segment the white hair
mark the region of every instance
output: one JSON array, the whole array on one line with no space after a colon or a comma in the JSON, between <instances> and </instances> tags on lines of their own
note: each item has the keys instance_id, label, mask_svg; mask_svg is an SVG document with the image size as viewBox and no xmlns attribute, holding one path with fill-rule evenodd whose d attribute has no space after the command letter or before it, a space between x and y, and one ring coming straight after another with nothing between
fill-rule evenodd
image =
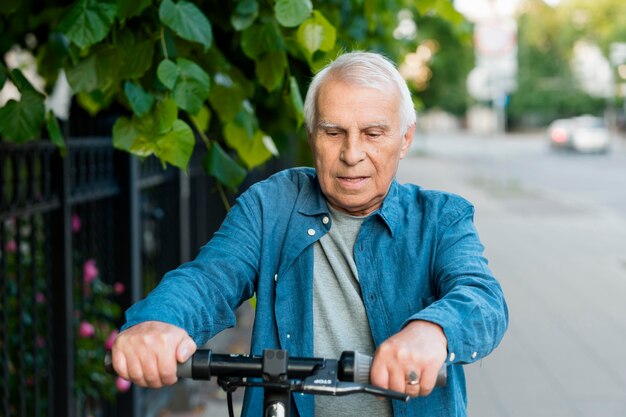
<instances>
[{"instance_id":1,"label":"white hair","mask_svg":"<svg viewBox=\"0 0 626 417\"><path fill-rule=\"evenodd\" d=\"M403 134L416 122L416 115L411 95L406 82L391 61L387 58L377 53L356 51L344 54L340 56L315 75L307 92L304 105L304 118L309 134L314 132L317 121L318 112L317 105L317 100L321 86L330 79L346 82L378 90L382 92L388 92L392 89L396 89L400 97L400 124Z\"/></svg>"}]
</instances>

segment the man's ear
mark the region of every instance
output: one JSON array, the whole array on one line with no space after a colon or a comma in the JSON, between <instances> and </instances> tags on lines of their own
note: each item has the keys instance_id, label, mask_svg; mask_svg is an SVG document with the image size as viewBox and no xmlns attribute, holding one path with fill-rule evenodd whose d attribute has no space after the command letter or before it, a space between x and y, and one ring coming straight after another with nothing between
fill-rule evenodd
<instances>
[{"instance_id":1,"label":"man's ear","mask_svg":"<svg viewBox=\"0 0 626 417\"><path fill-rule=\"evenodd\" d=\"M413 124L408 128L406 133L403 135L402 140L402 146L400 154L400 159L404 158L411 146L413 139L416 126L416 124Z\"/></svg>"}]
</instances>

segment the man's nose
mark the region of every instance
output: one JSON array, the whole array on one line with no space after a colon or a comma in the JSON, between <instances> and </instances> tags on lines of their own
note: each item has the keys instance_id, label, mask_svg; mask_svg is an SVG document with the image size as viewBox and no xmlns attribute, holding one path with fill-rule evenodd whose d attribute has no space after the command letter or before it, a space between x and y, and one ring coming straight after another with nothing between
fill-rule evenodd
<instances>
[{"instance_id":1,"label":"man's nose","mask_svg":"<svg viewBox=\"0 0 626 417\"><path fill-rule=\"evenodd\" d=\"M364 159L366 154L362 148L362 144L358 135L348 135L345 139L341 152L340 157L341 160L348 165L356 165Z\"/></svg>"}]
</instances>

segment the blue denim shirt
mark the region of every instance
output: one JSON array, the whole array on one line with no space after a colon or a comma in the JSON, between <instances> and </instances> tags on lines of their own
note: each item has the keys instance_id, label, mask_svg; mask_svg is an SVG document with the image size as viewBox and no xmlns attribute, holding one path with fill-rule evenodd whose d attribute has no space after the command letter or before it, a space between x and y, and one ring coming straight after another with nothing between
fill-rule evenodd
<instances>
[{"instance_id":1,"label":"blue denim shirt","mask_svg":"<svg viewBox=\"0 0 626 417\"><path fill-rule=\"evenodd\" d=\"M418 319L434 322L442 327L448 340L448 382L445 387L435 388L429 396L413 399L407 403L393 401L394 416L466 416L466 391L462 364L474 362L489 354L499 343L508 325L508 312L501 288L489 269L473 221L474 206L458 196L436 191L426 191L415 185L401 185L394 180L381 207L364 221L354 248L363 300L376 347L410 321ZM313 244L329 231L331 224L323 221L329 212L314 170L310 168L296 168L283 171L253 186L240 196L216 234L201 250L196 259L168 273L151 294L128 310L126 328L143 321L157 320L183 327L200 346L222 330L235 325L235 309L256 292L257 301L251 353L260 355L265 348L280 348L288 350L290 356L313 357L313 323L312 300ZM264 393L258 388L248 388L245 394L243 416L257 416L261 414ZM293 394L299 416L312 416L314 408L313 396Z\"/></svg>"}]
</instances>

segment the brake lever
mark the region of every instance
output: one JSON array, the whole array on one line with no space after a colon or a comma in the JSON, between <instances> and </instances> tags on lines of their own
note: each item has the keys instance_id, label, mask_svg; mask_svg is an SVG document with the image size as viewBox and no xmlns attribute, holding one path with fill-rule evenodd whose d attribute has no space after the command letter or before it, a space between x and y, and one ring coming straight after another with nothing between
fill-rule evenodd
<instances>
[{"instance_id":1,"label":"brake lever","mask_svg":"<svg viewBox=\"0 0 626 417\"><path fill-rule=\"evenodd\" d=\"M317 368L316 372L306 378L300 383L295 385L292 389L294 391L306 393L322 395L341 396L359 392L377 395L406 402L410 399L410 396L399 392L381 388L368 384L338 381L338 361L334 360L325 360L323 367Z\"/></svg>"}]
</instances>

